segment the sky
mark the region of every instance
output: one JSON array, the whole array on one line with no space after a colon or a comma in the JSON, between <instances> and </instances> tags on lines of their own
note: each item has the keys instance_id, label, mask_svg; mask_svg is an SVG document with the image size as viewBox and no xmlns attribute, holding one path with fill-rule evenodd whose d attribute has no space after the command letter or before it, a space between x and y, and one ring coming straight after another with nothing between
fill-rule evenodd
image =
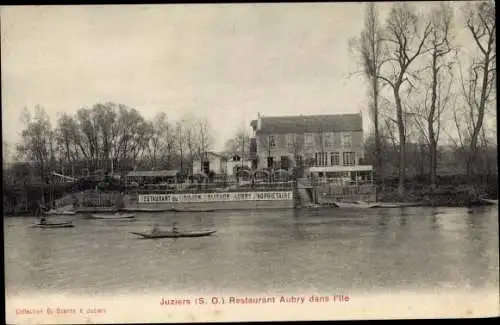
<instances>
[{"instance_id":1,"label":"sky","mask_svg":"<svg viewBox=\"0 0 500 325\"><path fill-rule=\"evenodd\" d=\"M268 116L284 115L357 113L361 111L367 121L367 88L362 78L351 74L360 69L348 50L348 40L359 35L363 27L365 3L295 3L249 4L136 5L94 6L15 6L1 7L2 67L2 123L4 139L12 143L17 142L22 127L20 117L24 107L31 109L38 104L47 110L54 125L60 112L73 113L80 108L107 101L121 103L138 109L146 119L151 117L163 110L172 121L186 113L209 119L215 139L215 149L222 149L224 142L243 126L250 132L249 124L259 113ZM390 3L378 3L378 10L383 21L390 7ZM421 2L417 7L424 8L427 3Z\"/></svg>"}]
</instances>

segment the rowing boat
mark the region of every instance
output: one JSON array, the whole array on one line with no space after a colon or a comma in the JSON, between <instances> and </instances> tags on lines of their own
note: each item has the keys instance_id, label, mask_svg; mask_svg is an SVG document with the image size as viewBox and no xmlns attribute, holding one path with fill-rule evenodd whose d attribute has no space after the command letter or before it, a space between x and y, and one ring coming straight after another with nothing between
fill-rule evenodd
<instances>
[{"instance_id":1,"label":"rowing boat","mask_svg":"<svg viewBox=\"0 0 500 325\"><path fill-rule=\"evenodd\" d=\"M354 201L356 202L334 202L335 205L339 208L374 208L379 206L379 203L373 203L358 201Z\"/></svg>"},{"instance_id":2,"label":"rowing boat","mask_svg":"<svg viewBox=\"0 0 500 325\"><path fill-rule=\"evenodd\" d=\"M59 222L57 223L47 223L43 224L39 223L34 224L32 227L37 228L72 228L75 226L71 223L73 222Z\"/></svg>"},{"instance_id":3,"label":"rowing boat","mask_svg":"<svg viewBox=\"0 0 500 325\"><path fill-rule=\"evenodd\" d=\"M173 208L169 211L174 212L213 212L216 210L214 209L187 209Z\"/></svg>"},{"instance_id":4,"label":"rowing boat","mask_svg":"<svg viewBox=\"0 0 500 325\"><path fill-rule=\"evenodd\" d=\"M488 199L481 199L482 202L490 205L498 205L498 200Z\"/></svg>"},{"instance_id":5,"label":"rowing boat","mask_svg":"<svg viewBox=\"0 0 500 325\"><path fill-rule=\"evenodd\" d=\"M379 202L376 207L379 208L394 208L413 207L417 207L422 205L421 203L417 202Z\"/></svg>"},{"instance_id":6,"label":"rowing boat","mask_svg":"<svg viewBox=\"0 0 500 325\"><path fill-rule=\"evenodd\" d=\"M75 215L75 211L61 210L55 210L53 209L48 211L44 214L51 215L58 215L62 216L69 215Z\"/></svg>"},{"instance_id":7,"label":"rowing boat","mask_svg":"<svg viewBox=\"0 0 500 325\"><path fill-rule=\"evenodd\" d=\"M88 217L91 219L111 220L128 220L135 219L135 215L133 214L124 214L116 213L114 214L93 214Z\"/></svg>"},{"instance_id":8,"label":"rowing boat","mask_svg":"<svg viewBox=\"0 0 500 325\"><path fill-rule=\"evenodd\" d=\"M171 231L160 231L156 233L148 232L129 232L132 234L140 236L146 239L170 238L177 238L196 237L200 237L209 236L217 231L213 230L209 230L211 231L201 231L183 232L179 232L175 233Z\"/></svg>"}]
</instances>

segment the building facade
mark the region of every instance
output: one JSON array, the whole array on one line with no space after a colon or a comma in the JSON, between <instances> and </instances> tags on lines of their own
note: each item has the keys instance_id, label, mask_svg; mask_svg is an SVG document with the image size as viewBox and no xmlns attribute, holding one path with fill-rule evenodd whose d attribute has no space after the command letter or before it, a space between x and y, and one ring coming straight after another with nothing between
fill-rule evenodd
<instances>
[{"instance_id":1,"label":"building facade","mask_svg":"<svg viewBox=\"0 0 500 325\"><path fill-rule=\"evenodd\" d=\"M271 117L258 116L258 119L251 122L254 134L256 145L253 151L255 161L258 169L269 168L277 168L289 170L294 167L354 166L359 164L359 160L362 154L363 126L361 114L343 114L341 115L310 115Z\"/></svg>"},{"instance_id":2,"label":"building facade","mask_svg":"<svg viewBox=\"0 0 500 325\"><path fill-rule=\"evenodd\" d=\"M225 174L227 170L228 166L228 159L224 156L220 154L213 152L207 152L201 160L200 157L195 157L193 160L193 174L208 174L209 170L217 174Z\"/></svg>"}]
</instances>

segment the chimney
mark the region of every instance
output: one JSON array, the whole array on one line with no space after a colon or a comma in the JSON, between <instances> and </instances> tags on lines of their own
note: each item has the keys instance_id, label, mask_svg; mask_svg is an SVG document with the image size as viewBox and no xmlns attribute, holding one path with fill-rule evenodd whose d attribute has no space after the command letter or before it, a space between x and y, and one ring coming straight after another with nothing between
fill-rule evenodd
<instances>
[{"instance_id":1,"label":"chimney","mask_svg":"<svg viewBox=\"0 0 500 325\"><path fill-rule=\"evenodd\" d=\"M258 113L257 126L257 131L260 131L262 126L262 120L260 112Z\"/></svg>"}]
</instances>

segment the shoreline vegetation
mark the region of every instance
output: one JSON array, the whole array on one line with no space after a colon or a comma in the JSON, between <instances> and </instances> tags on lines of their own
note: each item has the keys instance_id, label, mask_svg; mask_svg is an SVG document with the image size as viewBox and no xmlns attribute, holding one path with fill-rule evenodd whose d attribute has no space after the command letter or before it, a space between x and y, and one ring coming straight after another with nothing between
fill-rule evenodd
<instances>
[{"instance_id":1,"label":"shoreline vegetation","mask_svg":"<svg viewBox=\"0 0 500 325\"><path fill-rule=\"evenodd\" d=\"M398 193L398 180L393 180L382 188L379 184L379 202L398 202L413 203L417 202L424 206L432 206L467 207L477 205L487 205L482 199L498 199L498 176L480 177L464 177L451 176L440 178L435 186L430 186L429 183L421 180L405 180L405 196L403 199Z\"/></svg>"},{"instance_id":2,"label":"shoreline vegetation","mask_svg":"<svg viewBox=\"0 0 500 325\"><path fill-rule=\"evenodd\" d=\"M378 202L421 202L426 206L468 206L481 204L483 199L497 199L498 191L496 107L496 35L495 3L490 1L465 2L461 10L450 4L438 3L432 5L427 13L411 3L393 3L385 20L380 19L375 2L366 5L363 30L346 45L364 81L359 86L368 89L365 120L371 123L371 130L365 132L358 164L373 166ZM119 103L105 102L78 109L74 114L62 113L54 126L45 108L37 104L32 112L26 107L22 114L21 141L13 148L8 148L4 141L4 189L4 211L21 204L29 211L36 211L36 201L51 202L70 188L43 191L38 187L25 185L35 183L48 184L57 181L81 179L92 174L125 174L129 171L177 170L183 175L193 175L194 161L206 163L208 152L214 149L216 131L206 118L188 114L174 120L163 111L151 118L144 117L139 109ZM257 146L246 129L240 129L226 143L221 156L234 157L258 160L273 158L271 154L256 156ZM322 165L313 151L303 150L296 162L296 170ZM457 31L465 27L468 50L455 38ZM91 182L70 192L96 188ZM270 159L272 170L280 169L281 162ZM340 107L332 103L332 112ZM208 174L216 173L207 166ZM9 167L5 161L14 161ZM9 187L9 182L19 184Z\"/></svg>"},{"instance_id":3,"label":"shoreline vegetation","mask_svg":"<svg viewBox=\"0 0 500 325\"><path fill-rule=\"evenodd\" d=\"M498 199L498 177L495 175L491 176L471 177L454 175L445 177L438 177L438 181L435 187L429 185L424 177L405 180L405 197L400 197L398 190L399 182L397 178L385 179L382 185L378 184L378 202L385 203L415 203L419 206L432 207L466 207L484 205L489 205L482 199ZM35 215L39 208L38 203L40 199L40 192L44 190L39 186L27 184L21 187L27 192L28 207L28 211L16 213L12 211L8 211L4 210L4 217L19 216L26 216ZM46 191L45 195L50 196L51 194L46 192L52 191L53 196L60 198L78 192L86 190L72 185L58 184L60 185L45 186ZM122 191L124 189L115 186L115 188L110 188L106 191L98 191L103 194L110 192ZM113 203L110 201L108 205L112 207ZM8 187L3 189L9 191Z\"/></svg>"}]
</instances>

